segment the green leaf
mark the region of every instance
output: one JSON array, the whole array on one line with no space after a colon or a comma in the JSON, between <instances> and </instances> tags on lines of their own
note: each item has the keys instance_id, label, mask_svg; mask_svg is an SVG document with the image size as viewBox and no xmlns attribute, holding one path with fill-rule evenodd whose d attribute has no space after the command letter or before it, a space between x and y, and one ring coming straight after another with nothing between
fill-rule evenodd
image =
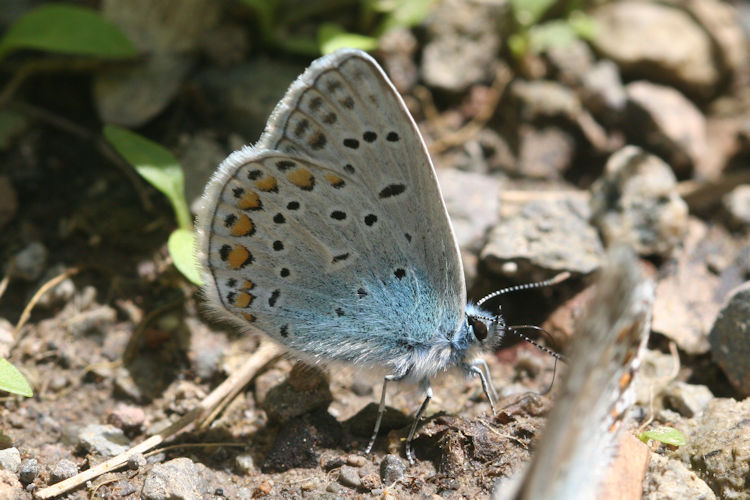
<instances>
[{"instance_id":1,"label":"green leaf","mask_svg":"<svg viewBox=\"0 0 750 500\"><path fill-rule=\"evenodd\" d=\"M375 5L375 9L386 14L386 18L384 19L379 31L382 34L394 28L400 27L409 28L421 23L427 16L435 4L435 0L382 0Z\"/></svg>"},{"instance_id":2,"label":"green leaf","mask_svg":"<svg viewBox=\"0 0 750 500\"><path fill-rule=\"evenodd\" d=\"M674 446L682 446L686 444L686 438L680 431L675 428L669 427L662 427L653 429L640 433L638 437L641 441L645 443L650 439L658 441L662 443Z\"/></svg>"},{"instance_id":3,"label":"green leaf","mask_svg":"<svg viewBox=\"0 0 750 500\"><path fill-rule=\"evenodd\" d=\"M511 0L510 2L511 10L516 21L520 26L529 27L537 23L552 5L556 4L556 0Z\"/></svg>"},{"instance_id":4,"label":"green leaf","mask_svg":"<svg viewBox=\"0 0 750 500\"><path fill-rule=\"evenodd\" d=\"M143 178L168 197L173 207L179 227L188 230L192 229L192 219L184 196L184 175L181 166L171 152L160 145L124 128L112 125L106 125L104 129L104 136L117 152L129 162Z\"/></svg>"},{"instance_id":5,"label":"green leaf","mask_svg":"<svg viewBox=\"0 0 750 500\"><path fill-rule=\"evenodd\" d=\"M581 38L587 40L593 40L597 34L598 26L595 19L580 11L572 11L568 18L568 23L576 34Z\"/></svg>"},{"instance_id":6,"label":"green leaf","mask_svg":"<svg viewBox=\"0 0 750 500\"><path fill-rule=\"evenodd\" d=\"M354 48L366 51L374 50L377 46L377 39L371 37L353 33L346 32L341 26L331 23L324 23L319 27L318 34L318 41L321 53L328 54L342 48Z\"/></svg>"},{"instance_id":7,"label":"green leaf","mask_svg":"<svg viewBox=\"0 0 750 500\"><path fill-rule=\"evenodd\" d=\"M27 397L33 396L33 391L26 379L16 367L4 358L0 358L0 390L15 394L18 394Z\"/></svg>"},{"instance_id":8,"label":"green leaf","mask_svg":"<svg viewBox=\"0 0 750 500\"><path fill-rule=\"evenodd\" d=\"M530 49L535 53L541 53L552 47L568 46L574 42L578 37L566 20L555 20L540 24L531 28L528 33L530 42Z\"/></svg>"},{"instance_id":9,"label":"green leaf","mask_svg":"<svg viewBox=\"0 0 750 500\"><path fill-rule=\"evenodd\" d=\"M203 284L200 268L196 259L195 238L194 231L186 229L177 229L169 236L167 247L176 268L189 280L193 283L199 286Z\"/></svg>"},{"instance_id":10,"label":"green leaf","mask_svg":"<svg viewBox=\"0 0 750 500\"><path fill-rule=\"evenodd\" d=\"M137 52L132 43L117 26L101 17L96 11L76 6L63 4L49 4L32 9L16 21L8 30L0 42L0 59L12 50L27 49L34 49L67 54L96 56L104 58L126 58L135 56Z\"/></svg>"}]
</instances>

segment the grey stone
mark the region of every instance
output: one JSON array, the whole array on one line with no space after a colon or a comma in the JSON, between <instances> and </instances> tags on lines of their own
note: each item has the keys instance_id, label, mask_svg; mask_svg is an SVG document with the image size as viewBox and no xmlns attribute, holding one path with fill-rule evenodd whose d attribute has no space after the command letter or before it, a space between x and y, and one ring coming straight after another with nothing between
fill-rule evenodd
<instances>
[{"instance_id":1,"label":"grey stone","mask_svg":"<svg viewBox=\"0 0 750 500\"><path fill-rule=\"evenodd\" d=\"M667 387L665 395L668 405L673 408L685 417L690 418L702 412L705 407L714 397L710 390L706 386L689 384L684 382L676 382Z\"/></svg>"},{"instance_id":2,"label":"grey stone","mask_svg":"<svg viewBox=\"0 0 750 500\"><path fill-rule=\"evenodd\" d=\"M617 242L626 243L641 255L670 256L677 245L682 242L687 228L688 207L676 192L676 179L670 168L661 159L634 146L626 146L613 154L607 162L604 173L591 187L591 200L592 220L600 230L606 245L610 246Z\"/></svg>"},{"instance_id":3,"label":"grey stone","mask_svg":"<svg viewBox=\"0 0 750 500\"><path fill-rule=\"evenodd\" d=\"M28 484L33 482L37 476L39 472L39 466L38 462L35 458L31 458L24 461L21 465L19 472L19 477L20 481L24 484Z\"/></svg>"},{"instance_id":4,"label":"grey stone","mask_svg":"<svg viewBox=\"0 0 750 500\"><path fill-rule=\"evenodd\" d=\"M406 471L406 464L396 455L390 454L383 457L380 466L380 475L383 485L389 485L403 477Z\"/></svg>"},{"instance_id":5,"label":"grey stone","mask_svg":"<svg viewBox=\"0 0 750 500\"><path fill-rule=\"evenodd\" d=\"M495 272L516 278L532 281L551 277L553 273L564 271L585 274L592 272L599 266L603 255L603 248L596 229L588 223L590 214L588 205L584 199L571 197L546 200L541 199L525 203L520 210L501 221L490 233L487 244L481 252L481 259Z\"/></svg>"},{"instance_id":6,"label":"grey stone","mask_svg":"<svg viewBox=\"0 0 750 500\"><path fill-rule=\"evenodd\" d=\"M138 470L146 465L147 461L144 455L140 453L136 453L129 456L127 461L127 465L128 469L133 470Z\"/></svg>"},{"instance_id":7,"label":"grey stone","mask_svg":"<svg viewBox=\"0 0 750 500\"><path fill-rule=\"evenodd\" d=\"M695 105L676 89L644 81L635 81L626 86L628 101L626 122L629 126L629 135L640 143L666 160L676 173L687 176L707 155L707 135L705 118Z\"/></svg>"},{"instance_id":8,"label":"grey stone","mask_svg":"<svg viewBox=\"0 0 750 500\"><path fill-rule=\"evenodd\" d=\"M427 85L440 88L452 92L463 92L473 84L492 80L494 63L501 45L500 31L497 26L503 21L508 6L502 3L481 3L464 0L449 0L440 3L424 23L427 34L427 41L423 49L421 66L423 78ZM465 43L468 38L473 43Z\"/></svg>"},{"instance_id":9,"label":"grey stone","mask_svg":"<svg viewBox=\"0 0 750 500\"><path fill-rule=\"evenodd\" d=\"M28 281L33 281L39 278L42 274L45 268L48 255L48 249L40 242L32 242L15 255L14 262L13 276L20 279Z\"/></svg>"},{"instance_id":10,"label":"grey stone","mask_svg":"<svg viewBox=\"0 0 750 500\"><path fill-rule=\"evenodd\" d=\"M339 482L343 485L352 488L357 488L361 486L361 479L357 469L353 467L346 465L342 465L339 471Z\"/></svg>"},{"instance_id":11,"label":"grey stone","mask_svg":"<svg viewBox=\"0 0 750 500\"><path fill-rule=\"evenodd\" d=\"M734 290L730 295L726 303L718 315L709 334L709 341L713 358L720 367L736 390L745 395L750 395L750 281Z\"/></svg>"},{"instance_id":12,"label":"grey stone","mask_svg":"<svg viewBox=\"0 0 750 500\"><path fill-rule=\"evenodd\" d=\"M18 449L14 447L0 450L0 468L7 471L16 472L20 469L21 465L21 458L20 453Z\"/></svg>"},{"instance_id":13,"label":"grey stone","mask_svg":"<svg viewBox=\"0 0 750 500\"><path fill-rule=\"evenodd\" d=\"M592 41L595 49L605 58L614 60L629 77L639 77L676 86L689 93L704 97L710 96L718 83L720 75L713 57L713 47L707 34L688 14L676 8L661 4L645 2L619 2L607 4L593 11L592 15L598 26L597 34Z\"/></svg>"},{"instance_id":14,"label":"grey stone","mask_svg":"<svg viewBox=\"0 0 750 500\"><path fill-rule=\"evenodd\" d=\"M79 336L93 332L106 333L107 329L113 325L116 320L117 312L113 308L106 305L101 305L89 310L81 312L77 314L66 322L66 326L69 332L75 336Z\"/></svg>"},{"instance_id":15,"label":"grey stone","mask_svg":"<svg viewBox=\"0 0 750 500\"><path fill-rule=\"evenodd\" d=\"M542 127L536 127L521 125L519 129L519 147L517 169L517 174L527 178L538 179L561 179L563 175L571 166L576 150L576 140L571 134L557 127L552 126Z\"/></svg>"},{"instance_id":16,"label":"grey stone","mask_svg":"<svg viewBox=\"0 0 750 500\"><path fill-rule=\"evenodd\" d=\"M737 229L750 227L750 184L745 184L735 187L733 190L723 197L722 201L725 209L729 217L729 225Z\"/></svg>"},{"instance_id":17,"label":"grey stone","mask_svg":"<svg viewBox=\"0 0 750 500\"><path fill-rule=\"evenodd\" d=\"M704 481L698 478L695 473L686 467L682 462L662 456L656 453L651 453L646 478L643 485L643 500L670 500L680 498L699 500L715 500L716 496Z\"/></svg>"},{"instance_id":18,"label":"grey stone","mask_svg":"<svg viewBox=\"0 0 750 500\"><path fill-rule=\"evenodd\" d=\"M78 443L81 448L88 452L96 453L105 457L110 457L115 456L127 450L129 446L129 440L124 434L122 430L110 425L91 424L84 427L78 432Z\"/></svg>"},{"instance_id":19,"label":"grey stone","mask_svg":"<svg viewBox=\"0 0 750 500\"><path fill-rule=\"evenodd\" d=\"M78 473L78 468L75 463L66 459L62 459L53 466L50 471L50 483L56 483L74 476Z\"/></svg>"},{"instance_id":20,"label":"grey stone","mask_svg":"<svg viewBox=\"0 0 750 500\"><path fill-rule=\"evenodd\" d=\"M235 457L235 468L240 472L246 475L249 475L257 472L257 467L254 458L249 454L240 454Z\"/></svg>"},{"instance_id":21,"label":"grey stone","mask_svg":"<svg viewBox=\"0 0 750 500\"><path fill-rule=\"evenodd\" d=\"M203 470L205 467L200 464L196 464L186 457L180 457L161 464L154 465L145 478L141 492L141 496L146 500L189 500L203 498L214 491L204 478Z\"/></svg>"},{"instance_id":22,"label":"grey stone","mask_svg":"<svg viewBox=\"0 0 750 500\"><path fill-rule=\"evenodd\" d=\"M584 76L582 82L582 101L584 106L596 116L602 116L609 123L615 123L620 122L627 103L627 97L618 68L615 63L609 60L600 60Z\"/></svg>"},{"instance_id":23,"label":"grey stone","mask_svg":"<svg viewBox=\"0 0 750 500\"><path fill-rule=\"evenodd\" d=\"M545 50L547 58L556 70L558 79L567 84L576 85L580 84L590 70L594 63L594 55L589 45L581 39L576 39L568 43L555 44Z\"/></svg>"},{"instance_id":24,"label":"grey stone","mask_svg":"<svg viewBox=\"0 0 750 500\"><path fill-rule=\"evenodd\" d=\"M449 215L460 248L470 250L479 250L484 243L487 231L496 223L499 217L499 207L501 184L497 179L478 174L445 168L437 170L438 178Z\"/></svg>"},{"instance_id":25,"label":"grey stone","mask_svg":"<svg viewBox=\"0 0 750 500\"><path fill-rule=\"evenodd\" d=\"M750 475L750 401L750 397L742 401L718 398L711 401L697 418L689 421L689 427L680 429L686 434L687 444L681 447L674 453L711 488L718 498L734 499L747 498L747 479Z\"/></svg>"}]
</instances>

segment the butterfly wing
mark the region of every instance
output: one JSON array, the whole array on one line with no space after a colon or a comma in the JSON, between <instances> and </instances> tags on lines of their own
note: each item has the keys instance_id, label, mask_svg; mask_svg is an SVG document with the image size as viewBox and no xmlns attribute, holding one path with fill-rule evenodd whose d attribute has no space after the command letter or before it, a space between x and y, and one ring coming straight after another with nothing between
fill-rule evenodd
<instances>
[{"instance_id":1,"label":"butterfly wing","mask_svg":"<svg viewBox=\"0 0 750 500\"><path fill-rule=\"evenodd\" d=\"M463 318L465 287L458 248L425 146L401 99L376 63L360 51L341 51L317 60L291 87L271 117L259 144L234 153L221 165L207 187L199 220L199 247L206 274L206 290L218 312L228 312L244 326L257 327L303 357L324 361L335 359L404 368L398 361L415 348L432 345L436 336L453 337Z\"/></svg>"}]
</instances>

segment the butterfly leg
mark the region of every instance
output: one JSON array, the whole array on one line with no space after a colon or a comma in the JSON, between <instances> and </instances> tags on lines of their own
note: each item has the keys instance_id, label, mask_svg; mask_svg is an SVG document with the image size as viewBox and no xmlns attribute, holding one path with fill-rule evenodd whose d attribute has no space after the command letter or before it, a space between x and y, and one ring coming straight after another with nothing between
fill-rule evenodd
<instances>
[{"instance_id":1,"label":"butterfly leg","mask_svg":"<svg viewBox=\"0 0 750 500\"><path fill-rule=\"evenodd\" d=\"M479 377L481 381L483 390L487 398L488 398L493 416L495 413L495 403L498 398L498 396L489 376L489 369L486 363L483 359L477 359L472 361L468 367L468 371L474 375ZM484 371L480 368L483 367Z\"/></svg>"},{"instance_id":2,"label":"butterfly leg","mask_svg":"<svg viewBox=\"0 0 750 500\"><path fill-rule=\"evenodd\" d=\"M384 378L378 412L375 425L372 436L365 450L365 453L369 454L373 447L377 437L381 423L385 408L385 402L386 390L388 382L397 382L405 377L402 375L386 375Z\"/></svg>"},{"instance_id":3,"label":"butterfly leg","mask_svg":"<svg viewBox=\"0 0 750 500\"><path fill-rule=\"evenodd\" d=\"M433 395L432 389L429 380L422 381L422 386L425 394L425 398L417 412L406 440L405 450L407 458L412 465L415 463L411 444L416 431L417 426Z\"/></svg>"}]
</instances>

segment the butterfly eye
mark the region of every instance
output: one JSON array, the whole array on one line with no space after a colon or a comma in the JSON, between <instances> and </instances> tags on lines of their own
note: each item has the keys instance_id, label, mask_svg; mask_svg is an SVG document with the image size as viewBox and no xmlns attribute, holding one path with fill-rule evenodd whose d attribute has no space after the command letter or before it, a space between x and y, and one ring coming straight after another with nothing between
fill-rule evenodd
<instances>
[{"instance_id":1,"label":"butterfly eye","mask_svg":"<svg viewBox=\"0 0 750 500\"><path fill-rule=\"evenodd\" d=\"M486 339L488 335L488 330L486 325L484 322L476 320L475 318L469 317L468 322L472 329L475 336L478 340L482 341Z\"/></svg>"}]
</instances>

